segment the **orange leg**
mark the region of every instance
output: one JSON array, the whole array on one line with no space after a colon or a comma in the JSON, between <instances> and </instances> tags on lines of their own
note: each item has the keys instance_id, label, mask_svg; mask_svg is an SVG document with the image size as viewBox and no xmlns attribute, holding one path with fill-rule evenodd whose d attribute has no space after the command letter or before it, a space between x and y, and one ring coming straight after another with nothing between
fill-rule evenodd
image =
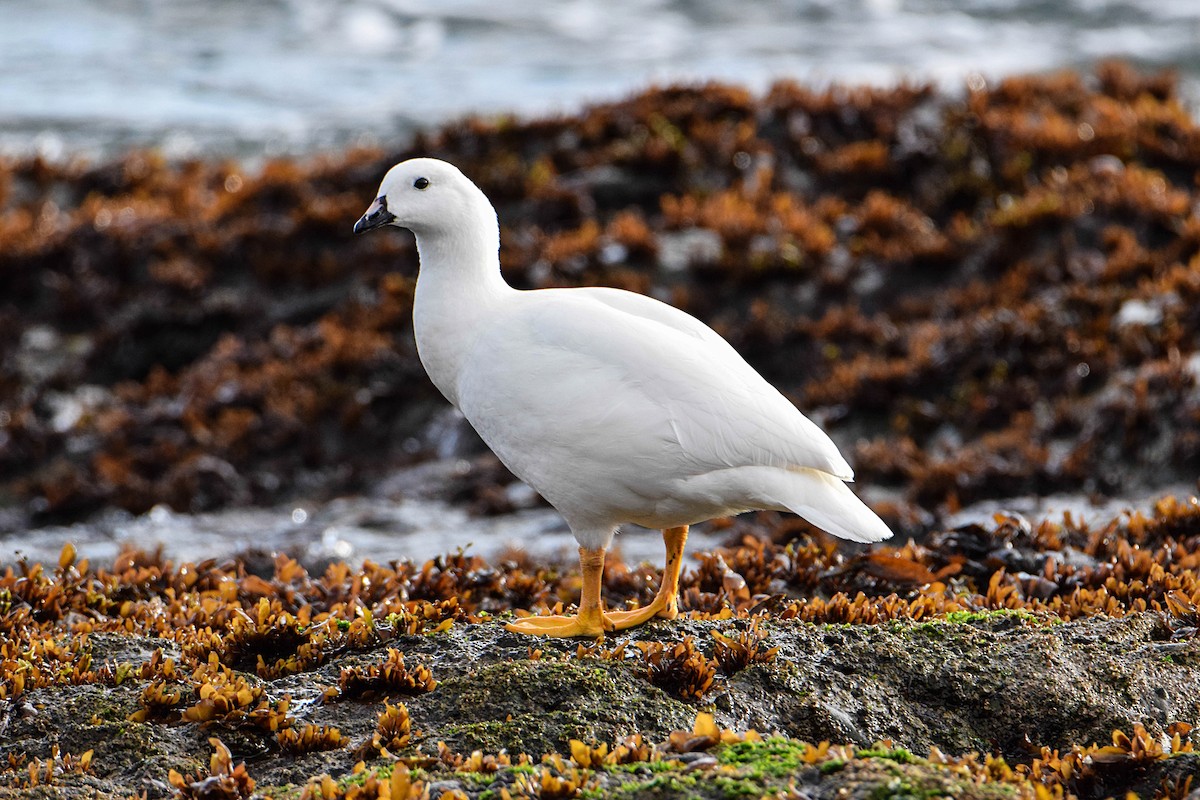
<instances>
[{"instance_id":1,"label":"orange leg","mask_svg":"<svg viewBox=\"0 0 1200 800\"><path fill-rule=\"evenodd\" d=\"M664 529L663 537L667 558L659 591L651 604L643 608L630 611L610 612L606 615L617 631L642 624L657 616L666 619L675 619L678 615L678 604L679 578L681 573L684 548L688 531L688 526Z\"/></svg>"},{"instance_id":2,"label":"orange leg","mask_svg":"<svg viewBox=\"0 0 1200 800\"><path fill-rule=\"evenodd\" d=\"M614 628L613 622L604 613L601 597L601 591L605 552L604 548L589 550L579 548L583 580L578 611L575 616L553 615L527 618L508 624L506 629L521 633L557 637L589 636L597 637Z\"/></svg>"}]
</instances>

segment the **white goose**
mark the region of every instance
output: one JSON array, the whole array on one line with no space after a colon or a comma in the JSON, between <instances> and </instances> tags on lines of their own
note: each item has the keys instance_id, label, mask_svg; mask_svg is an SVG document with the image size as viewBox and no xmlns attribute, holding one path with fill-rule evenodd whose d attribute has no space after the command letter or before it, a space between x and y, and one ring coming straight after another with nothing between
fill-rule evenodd
<instances>
[{"instance_id":1,"label":"white goose","mask_svg":"<svg viewBox=\"0 0 1200 800\"><path fill-rule=\"evenodd\" d=\"M514 631L555 636L594 636L661 617L676 618L678 583L688 526L703 520L758 509L790 510L838 537L871 543L891 537L889 528L845 486L854 473L830 439L740 357L716 332L686 313L648 297L612 288L514 290L500 276L498 219L487 197L452 164L420 157L395 165L384 177L376 199L353 229L357 233L392 224L414 232L421 263L414 298L414 330L420 358L433 383L464 415L504 464L563 514L579 545L583 584L577 615L530 617L508 625ZM622 522L662 529L668 557L659 592L650 606L629 611L605 611L600 595L605 552Z\"/></svg>"}]
</instances>

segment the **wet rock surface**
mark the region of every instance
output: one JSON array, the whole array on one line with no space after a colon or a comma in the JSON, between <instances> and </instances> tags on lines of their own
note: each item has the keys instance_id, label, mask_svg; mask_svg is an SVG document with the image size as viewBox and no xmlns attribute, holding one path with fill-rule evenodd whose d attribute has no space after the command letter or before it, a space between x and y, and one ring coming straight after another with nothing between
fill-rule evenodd
<instances>
[{"instance_id":1,"label":"wet rock surface","mask_svg":"<svg viewBox=\"0 0 1200 800\"><path fill-rule=\"evenodd\" d=\"M511 558L494 563L464 553L417 563L327 565L318 576L282 554L270 565L237 561L174 564L140 551L125 551L111 567L95 567L67 547L54 568L24 563L1 577L0 780L8 788L45 795L228 797L450 797L703 796L801 791L817 796L885 796L896 785L967 797L1104 797L1129 791L1181 798L1199 770L1190 736L1200 719L1199 504L1164 499L1150 515L1131 514L1094 526L1008 516L940 532L930 546L874 547L852 555L816 533L798 533L788 519L759 515L761 539L732 524L730 545L705 554L682 577L681 616L593 641L550 640L508 632L503 623L515 615L560 610L578 597L579 576L562 565ZM652 570L611 560L604 590L612 605L653 597Z\"/></svg>"},{"instance_id":2,"label":"wet rock surface","mask_svg":"<svg viewBox=\"0 0 1200 800\"><path fill-rule=\"evenodd\" d=\"M698 712L710 712L721 727L779 733L794 740L846 742L867 753L881 739L914 753L996 751L1013 763L1025 762L1043 746L1065 750L1071 742L1107 742L1112 730L1140 720L1165 730L1169 723L1200 720L1200 665L1194 641L1175 646L1163 616L1147 613L1120 620L1094 617L1060 624L1000 612L964 622L943 621L868 627L788 622L766 624L765 642L780 649L774 660L722 677L700 701L682 701L648 682L640 656L614 659L577 654L574 644L546 643L538 660L529 660L529 639L505 632L498 622L456 625L441 633L391 638L387 646L404 650L408 661L426 664L438 681L434 691L409 698L391 692L390 701L403 700L417 733L399 754L424 767L426 780L438 780L438 741L455 753L533 753L570 753L570 741L617 742L639 733L649 742L669 742L672 731L689 730ZM165 793L170 769L184 774L205 767L209 737L221 738L260 786L304 785L315 774L347 775L363 753L354 749L373 735L383 700L298 703L290 724L335 727L349 746L311 753L281 752L269 733L225 723L199 724L167 719L131 723L147 684L132 677L118 685L86 684L29 691L5 718L0 757L48 758L53 745L62 753L94 752L87 776L58 776L56 790L93 788L116 797L141 788L158 797ZM330 660L312 673L261 682L268 696L300 698L337 686L339 671L385 660L385 649L368 648ZM660 623L605 643L606 647L637 639L671 642L692 635L708 651L713 631L733 636L748 627L743 619L718 622ZM107 653L101 637L81 652L105 654L136 670L163 641L136 637L123 642L120 653ZM857 781L876 786L881 779L857 776ZM669 769L687 773L687 758ZM686 754L665 752L668 763ZM613 778L596 773L600 785Z\"/></svg>"}]
</instances>

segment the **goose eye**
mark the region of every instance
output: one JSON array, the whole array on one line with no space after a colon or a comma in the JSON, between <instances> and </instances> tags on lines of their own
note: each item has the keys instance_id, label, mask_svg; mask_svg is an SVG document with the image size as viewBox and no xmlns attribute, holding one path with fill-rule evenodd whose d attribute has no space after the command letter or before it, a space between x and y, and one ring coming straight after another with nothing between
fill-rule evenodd
<instances>
[{"instance_id":1,"label":"goose eye","mask_svg":"<svg viewBox=\"0 0 1200 800\"><path fill-rule=\"evenodd\" d=\"M419 177L413 181L413 187L419 190L424 190L430 185L430 181L426 178L422 177Z\"/></svg>"}]
</instances>

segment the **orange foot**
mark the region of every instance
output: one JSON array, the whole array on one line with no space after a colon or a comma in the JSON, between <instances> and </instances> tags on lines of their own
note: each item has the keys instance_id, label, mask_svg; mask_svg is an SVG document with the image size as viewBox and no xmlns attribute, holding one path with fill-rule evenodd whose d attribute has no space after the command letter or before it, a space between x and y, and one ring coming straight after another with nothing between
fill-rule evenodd
<instances>
[{"instance_id":1,"label":"orange foot","mask_svg":"<svg viewBox=\"0 0 1200 800\"><path fill-rule=\"evenodd\" d=\"M532 617L506 624L508 630L524 634L557 637L588 637L595 638L603 636L606 631L614 629L614 625L606 615L597 610L591 614L582 613L572 616L555 615Z\"/></svg>"},{"instance_id":2,"label":"orange foot","mask_svg":"<svg viewBox=\"0 0 1200 800\"><path fill-rule=\"evenodd\" d=\"M688 531L687 526L663 530L663 537L667 555L667 561L659 591L651 604L643 608L626 611L604 612L600 595L605 549L586 550L580 547L580 557L583 579L579 611L575 616L556 615L526 618L506 625L508 630L524 634L557 637L601 637L607 631L622 630L640 625L655 617L674 619L678 616L677 598L684 546Z\"/></svg>"},{"instance_id":3,"label":"orange foot","mask_svg":"<svg viewBox=\"0 0 1200 800\"><path fill-rule=\"evenodd\" d=\"M615 629L621 630L643 624L656 617L667 619L674 619L678 617L678 608L677 599L684 546L689 528L685 526L663 530L663 536L667 557L660 588L653 602L646 607L628 611L608 612L607 616L612 622Z\"/></svg>"},{"instance_id":4,"label":"orange foot","mask_svg":"<svg viewBox=\"0 0 1200 800\"><path fill-rule=\"evenodd\" d=\"M610 611L606 615L611 622L615 630L622 630L643 624L656 617L667 619L674 619L678 617L677 604L673 602L669 603L663 602L660 594L651 604L643 608L624 611Z\"/></svg>"},{"instance_id":5,"label":"orange foot","mask_svg":"<svg viewBox=\"0 0 1200 800\"><path fill-rule=\"evenodd\" d=\"M581 547L579 551L583 579L578 613L574 616L555 615L526 618L506 625L508 630L524 634L558 637L602 637L606 631L614 629L613 623L604 615L601 597L601 586L605 552L603 548L589 550Z\"/></svg>"}]
</instances>

